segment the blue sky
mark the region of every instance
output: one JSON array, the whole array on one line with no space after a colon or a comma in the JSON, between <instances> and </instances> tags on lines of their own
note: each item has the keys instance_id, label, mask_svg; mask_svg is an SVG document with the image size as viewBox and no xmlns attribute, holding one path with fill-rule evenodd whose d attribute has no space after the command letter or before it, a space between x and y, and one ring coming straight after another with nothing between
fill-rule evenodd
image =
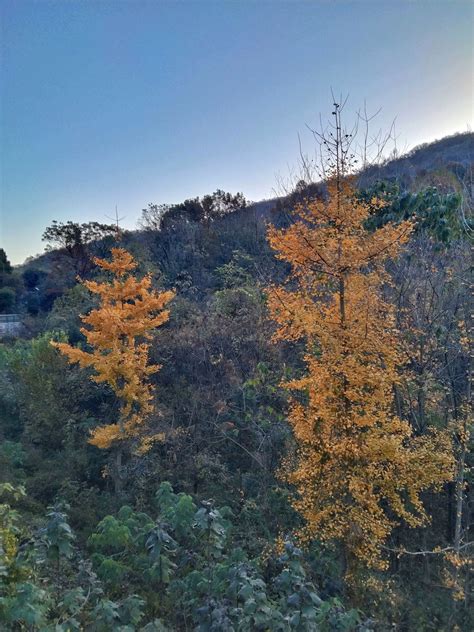
<instances>
[{"instance_id":1,"label":"blue sky","mask_svg":"<svg viewBox=\"0 0 474 632\"><path fill-rule=\"evenodd\" d=\"M411 146L466 129L472 122L473 4L468 0L312 2L192 1L188 2L69 0L59 2L6 0L1 5L1 199L0 242L14 264L42 251L41 233L52 220L105 221L117 205L126 227L134 227L142 209L149 202L174 202L220 189L242 192L253 200L272 196L278 173L285 174L298 158L298 132L308 150L312 140L304 125L317 123L319 113L330 113L330 88L349 94L348 116L366 100L371 109L383 108L378 124L384 127L396 116L400 146Z\"/></svg>"}]
</instances>

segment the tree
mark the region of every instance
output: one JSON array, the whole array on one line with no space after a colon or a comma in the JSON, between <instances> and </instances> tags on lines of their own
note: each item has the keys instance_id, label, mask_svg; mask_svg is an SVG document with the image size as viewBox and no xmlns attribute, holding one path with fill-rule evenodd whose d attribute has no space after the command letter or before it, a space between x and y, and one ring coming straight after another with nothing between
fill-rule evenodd
<instances>
[{"instance_id":1,"label":"tree","mask_svg":"<svg viewBox=\"0 0 474 632\"><path fill-rule=\"evenodd\" d=\"M0 248L0 274L10 274L12 271L12 267L10 262L7 257L5 250L2 248Z\"/></svg>"},{"instance_id":2,"label":"tree","mask_svg":"<svg viewBox=\"0 0 474 632\"><path fill-rule=\"evenodd\" d=\"M384 200L384 205L372 214L368 223L368 227L379 227L389 221L395 222L412 218L416 223L416 233L420 234L425 233L441 242L448 243L458 239L463 230L460 210L462 199L459 193L451 192L445 193L441 192L435 187L428 187L414 193L409 191L402 191L399 184L395 182L388 183L379 181L359 194L369 204L371 199Z\"/></svg>"},{"instance_id":3,"label":"tree","mask_svg":"<svg viewBox=\"0 0 474 632\"><path fill-rule=\"evenodd\" d=\"M445 539L446 558L447 566L444 570L443 583L453 591L453 607L463 601L466 612L469 607L465 597L468 593L469 563L471 549L469 508L472 490L468 483L472 464L472 432L473 428L472 367L474 334L473 317L473 293L471 245L461 240L451 243L449 248L440 247L437 235L432 237L425 233L414 239L409 250L397 263L393 271L396 290L395 302L398 307L398 316L406 341L406 353L410 369L397 393L397 404L405 413L417 434L422 434L433 425L451 430L456 461L456 477L447 487L445 499L437 499L437 506L446 511L446 521L438 517L437 526L446 528L437 534L437 540Z\"/></svg>"},{"instance_id":4,"label":"tree","mask_svg":"<svg viewBox=\"0 0 474 632\"><path fill-rule=\"evenodd\" d=\"M170 210L170 205L166 204L155 204L149 203L147 208L142 210L142 214L138 224L142 230L155 231L160 231L164 217Z\"/></svg>"},{"instance_id":5,"label":"tree","mask_svg":"<svg viewBox=\"0 0 474 632\"><path fill-rule=\"evenodd\" d=\"M113 279L105 282L84 281L83 285L91 292L100 296L100 305L81 320L90 327L80 329L93 351L86 351L65 343L52 343L68 358L70 363L77 363L82 367L92 367L95 372L92 378L96 383L106 383L112 388L120 403L118 422L96 427L88 442L102 449L115 448L116 454L115 484L118 491L120 485L122 462L122 445L134 440L139 442L141 451L146 451L156 439L163 438L157 435L144 435L144 424L153 409L151 402L153 392L148 377L160 369L159 365L148 364L150 332L167 321L170 311L163 309L174 296L173 291L157 292L151 289L151 279L150 274L139 280L130 273L137 265L130 253L122 248L112 248L112 261L94 258L96 265L113 274Z\"/></svg>"},{"instance_id":6,"label":"tree","mask_svg":"<svg viewBox=\"0 0 474 632\"><path fill-rule=\"evenodd\" d=\"M247 202L243 194L239 192L234 195L219 189L218 189L211 195L206 195L202 198L201 203L204 219L208 220L212 220L233 212L241 208L245 208L247 206Z\"/></svg>"},{"instance_id":7,"label":"tree","mask_svg":"<svg viewBox=\"0 0 474 632\"><path fill-rule=\"evenodd\" d=\"M9 313L15 304L16 300L16 293L14 289L10 287L2 287L0 290L0 313Z\"/></svg>"},{"instance_id":8,"label":"tree","mask_svg":"<svg viewBox=\"0 0 474 632\"><path fill-rule=\"evenodd\" d=\"M92 242L102 239L108 236L116 234L117 230L116 226L112 224L103 224L95 221L81 224L76 222L68 221L64 223L54 220L50 226L46 228L42 236L42 240L48 242L46 249L51 250L54 248L58 248L69 257L77 274L84 274L88 271L90 263L90 254L87 246Z\"/></svg>"},{"instance_id":9,"label":"tree","mask_svg":"<svg viewBox=\"0 0 474 632\"><path fill-rule=\"evenodd\" d=\"M189 222L198 223L210 222L247 206L247 201L242 193L233 194L217 189L214 193L199 197L187 199L181 203L173 205L165 204L149 204L147 208L142 210L142 216L139 222L140 228L153 231L173 228L177 224Z\"/></svg>"},{"instance_id":10,"label":"tree","mask_svg":"<svg viewBox=\"0 0 474 632\"><path fill-rule=\"evenodd\" d=\"M383 285L389 283L385 263L397 256L412 231L411 222L389 223L370 232L365 227L371 211L384 203L373 199L368 203L358 199L350 175L350 142L342 126L339 104L335 104L334 134L326 140L330 153L326 198L322 200L309 199L295 207L295 223L281 230L270 227L268 239L278 258L291 265L289 285L269 288L268 298L270 313L278 325L276 340L304 341L306 373L301 377L287 382L285 386L295 393L290 405L289 420L296 442L296 454L285 461L282 469L284 478L295 487L297 493L293 505L306 521L301 533L303 539L337 540L343 543L347 571L350 576L361 563L369 567L384 568L386 564L381 555L384 543L400 518L415 528L428 519L419 494L427 488L437 488L452 477L452 456L449 444L441 432L415 438L408 423L393 413L393 388L400 380L399 369L403 362L393 306L383 297Z\"/></svg>"},{"instance_id":11,"label":"tree","mask_svg":"<svg viewBox=\"0 0 474 632\"><path fill-rule=\"evenodd\" d=\"M33 268L28 268L22 273L22 277L25 288L29 291L35 290L40 283L42 279L46 276L46 273L40 270Z\"/></svg>"},{"instance_id":12,"label":"tree","mask_svg":"<svg viewBox=\"0 0 474 632\"><path fill-rule=\"evenodd\" d=\"M4 249L0 248L0 302L1 304L0 311L9 311L15 302L16 298L16 292L18 288L19 280L13 269Z\"/></svg>"}]
</instances>

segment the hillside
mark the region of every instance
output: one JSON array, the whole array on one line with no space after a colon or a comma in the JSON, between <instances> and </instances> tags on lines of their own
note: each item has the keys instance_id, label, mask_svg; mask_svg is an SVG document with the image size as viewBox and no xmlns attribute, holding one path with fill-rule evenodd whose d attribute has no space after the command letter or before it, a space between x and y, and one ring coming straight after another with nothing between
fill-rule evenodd
<instances>
[{"instance_id":1,"label":"hillside","mask_svg":"<svg viewBox=\"0 0 474 632\"><path fill-rule=\"evenodd\" d=\"M446 137L440 140L420 145L414 148L407 153L378 167L370 168L363 176L363 181L378 179L400 178L404 182L410 183L426 173L443 170L452 171L461 181L471 172L474 159L474 133L466 132Z\"/></svg>"},{"instance_id":2,"label":"hillside","mask_svg":"<svg viewBox=\"0 0 474 632\"><path fill-rule=\"evenodd\" d=\"M108 227L84 225L55 226L65 244L12 270L5 260L1 279L15 301L5 311L20 312L24 327L21 337L0 343L0 467L7 485L2 510L9 520L0 524L14 543L1 568L17 592L4 607L11 617L35 617L29 629L47 630L53 618L61 629L167 631L353 631L424 630L473 629L472 610L469 606L472 487L467 485L470 466L468 413L471 403L472 283L470 230L473 134L460 134L416 149L361 175L350 207L367 213L345 233L351 256L366 248L368 261L353 264L355 293L346 295L349 324L333 337L334 318L316 311L331 303L336 284L325 279L303 245L293 254L295 235L277 231L269 244L268 225L289 230L294 225L293 206L314 193L315 207L336 214L332 223L315 223L311 239L325 230L323 243L337 260L332 230L340 219L324 186L302 184L289 196L250 204L223 191L176 205L147 207L140 230L123 233L118 244ZM308 538L301 536L302 517L295 508L296 484L285 472L298 459L298 438L310 428L330 427L341 411L350 410L324 453L332 486L351 484L336 498L314 478L317 459L302 471L309 499L329 498L321 515L331 517ZM141 397L146 403L151 440L144 450L132 434L120 433L115 421L122 412L116 394L133 392L143 373L143 348L156 369ZM73 345L72 356L89 351L80 318L101 304L99 342L108 344L100 380L92 381L94 364L71 365L50 341ZM141 337L149 323L145 305L171 289L176 295L148 340ZM122 452L107 443L91 443L92 431L105 427L126 444ZM111 247L125 248L137 261L134 269L127 253L115 268L109 263ZM270 299L269 285L284 288L292 309ZM373 243L392 253L374 266ZM316 386L299 388L308 370ZM349 524L346 541L332 525ZM318 300L305 288L309 278L320 293ZM288 329L276 339L278 317ZM107 259L98 266L90 263L93 255ZM423 505L432 522L418 518ZM346 460L345 445L358 447ZM400 241L411 231L404 249L391 236ZM355 375L350 391L339 391ZM293 274L303 260L305 274ZM135 280L150 275L144 286ZM128 412L140 409L135 399ZM286 246L290 256L277 257ZM308 413L310 397L318 400Z\"/></svg>"},{"instance_id":3,"label":"hillside","mask_svg":"<svg viewBox=\"0 0 474 632\"><path fill-rule=\"evenodd\" d=\"M365 170L359 177L360 186L369 187L379 180L399 183L401 190L413 191L421 187L430 185L449 190L462 192L468 204L472 204L472 174L474 162L474 133L461 133L418 146L401 156ZM272 198L248 204L245 208L232 212L233 217L225 217L216 221L213 230L226 232L229 225L229 231L233 233L233 225L240 226L245 231L244 223L253 224L258 233L264 230L266 222L283 221L279 214L282 208L288 208L296 199L291 195ZM31 267L46 269L50 267L51 253L46 253L38 256L18 267L22 270ZM136 235L141 235L139 230ZM234 238L239 239L238 234ZM313 187L318 188L317 184Z\"/></svg>"}]
</instances>

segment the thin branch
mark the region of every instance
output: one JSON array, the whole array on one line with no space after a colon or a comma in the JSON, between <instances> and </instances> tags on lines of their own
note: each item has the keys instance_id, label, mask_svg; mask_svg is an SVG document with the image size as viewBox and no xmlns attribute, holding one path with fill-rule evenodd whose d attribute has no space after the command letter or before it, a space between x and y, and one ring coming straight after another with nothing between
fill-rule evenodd
<instances>
[{"instance_id":1,"label":"thin branch","mask_svg":"<svg viewBox=\"0 0 474 632\"><path fill-rule=\"evenodd\" d=\"M423 556L428 555L439 555L443 553L452 551L454 552L458 552L471 546L474 545L474 541L471 541L462 545L457 548L450 546L440 549L420 551L409 551L403 548L396 549L382 545L382 549L401 555Z\"/></svg>"}]
</instances>

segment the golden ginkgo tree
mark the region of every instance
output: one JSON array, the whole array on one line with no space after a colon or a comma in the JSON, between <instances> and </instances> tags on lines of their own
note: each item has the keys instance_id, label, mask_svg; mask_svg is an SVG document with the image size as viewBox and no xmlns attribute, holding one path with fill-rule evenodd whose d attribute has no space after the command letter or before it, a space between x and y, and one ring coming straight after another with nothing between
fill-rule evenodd
<instances>
[{"instance_id":1,"label":"golden ginkgo tree","mask_svg":"<svg viewBox=\"0 0 474 632\"><path fill-rule=\"evenodd\" d=\"M172 291L157 292L151 288L152 280L149 274L138 280L132 273L137 266L131 254L123 248L116 247L111 250L111 260L95 258L94 263L112 276L108 281L83 281L83 285L91 292L99 296L99 305L87 315L81 316L84 326L81 330L91 350L74 347L65 343L53 343L68 359L70 363L78 363L82 368L89 367L94 371L91 379L98 383L106 383L111 387L119 402L118 418L106 424L98 426L92 431L89 442L101 449L114 448L116 455L115 487L120 488L121 466L123 447L135 444L137 451L146 451L153 441L161 437L151 434L147 427L147 421L153 409L153 390L148 377L159 370L161 366L148 363L151 332L169 319L169 311L165 308L174 295Z\"/></svg>"},{"instance_id":2,"label":"golden ginkgo tree","mask_svg":"<svg viewBox=\"0 0 474 632\"><path fill-rule=\"evenodd\" d=\"M344 173L344 156L339 145L323 197L302 201L294 210L294 220L286 229L269 228L268 239L278 258L288 263L291 269L287 283L268 288L268 303L271 316L277 323L276 340L303 341L305 369L303 376L284 384L292 392L288 419L295 438L295 453L285 459L282 469L283 477L295 487L294 506L304 519L301 538L342 542L348 574L360 566L384 568L383 546L395 525L402 519L412 527L421 525L428 519L420 497L423 490L439 487L452 477L452 456L449 441L444 434L434 432L426 436L414 438L410 425L393 411L393 393L403 361L393 306L384 298L383 287L390 282L385 268L388 261L397 256L409 237L412 227L410 223L388 224L374 231L367 230L367 219L382 203L374 199L368 204L359 200L350 177Z\"/></svg>"}]
</instances>

